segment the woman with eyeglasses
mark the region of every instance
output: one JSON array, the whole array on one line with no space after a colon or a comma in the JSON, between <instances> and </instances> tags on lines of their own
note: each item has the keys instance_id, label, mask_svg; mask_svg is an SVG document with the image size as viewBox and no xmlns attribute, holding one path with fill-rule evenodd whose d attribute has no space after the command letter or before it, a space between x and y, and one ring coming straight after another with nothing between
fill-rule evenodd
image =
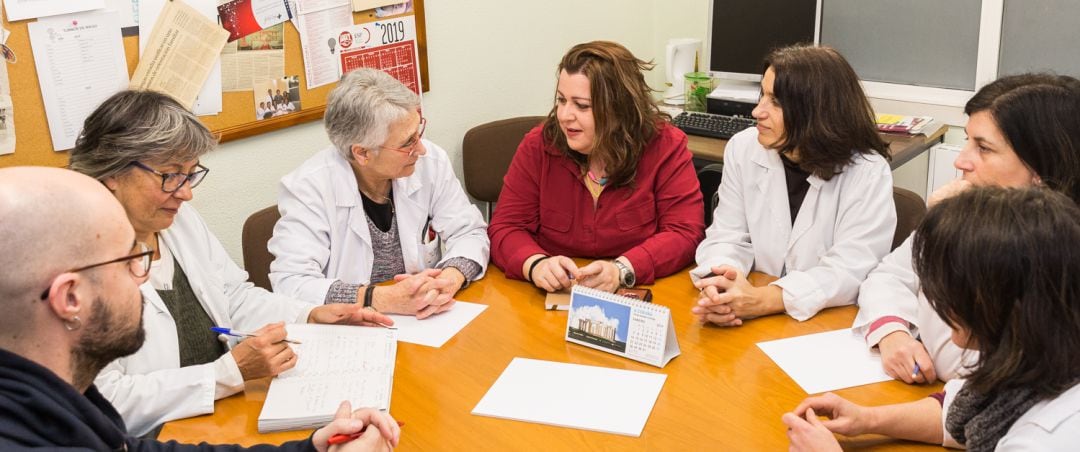
<instances>
[{"instance_id":1,"label":"woman with eyeglasses","mask_svg":"<svg viewBox=\"0 0 1080 452\"><path fill-rule=\"evenodd\" d=\"M393 320L374 312L351 306L314 306L260 289L248 282L247 274L236 265L196 211L186 203L209 171L198 160L216 146L216 140L191 112L166 95L147 91L123 91L108 98L89 116L71 154L69 168L100 180L120 201L136 233L136 239L153 251L149 281L143 285L144 299L143 321L148 338L139 352L108 364L94 382L121 414L131 433L142 436L163 422L213 412L215 400L243 390L245 381L275 375L296 365L295 355L285 342L286 332L283 323L316 323L389 324ZM215 326L252 332L256 335L233 346L209 329Z\"/></svg>"},{"instance_id":2,"label":"woman with eyeglasses","mask_svg":"<svg viewBox=\"0 0 1080 452\"><path fill-rule=\"evenodd\" d=\"M451 309L456 292L469 282L482 276L488 261L489 244L486 225L478 209L470 203L454 173L446 151L422 137L427 123L420 111L419 96L382 70L360 69L347 73L329 95L324 120L331 146L319 152L282 179L277 205L281 215L267 248L275 255L269 276L275 291L312 303L355 303L379 312L427 317Z\"/></svg>"}]
</instances>

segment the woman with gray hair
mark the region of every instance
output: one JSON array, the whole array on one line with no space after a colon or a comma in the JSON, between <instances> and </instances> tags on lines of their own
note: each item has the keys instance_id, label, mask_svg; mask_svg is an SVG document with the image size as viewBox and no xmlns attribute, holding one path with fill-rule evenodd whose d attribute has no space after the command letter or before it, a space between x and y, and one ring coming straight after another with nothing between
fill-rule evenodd
<instances>
[{"instance_id":1,"label":"woman with gray hair","mask_svg":"<svg viewBox=\"0 0 1080 452\"><path fill-rule=\"evenodd\" d=\"M426 124L417 95L386 73L368 68L347 73L329 95L324 120L331 146L315 155L282 179L277 205L282 216L267 247L275 256L269 276L275 291L312 303L355 303L386 313L413 315L420 319L452 308L454 294L468 282L481 277L488 263L489 247L486 225L478 209L469 202L443 149L422 138ZM375 286L391 279L395 284Z\"/></svg>"},{"instance_id":2,"label":"woman with gray hair","mask_svg":"<svg viewBox=\"0 0 1080 452\"><path fill-rule=\"evenodd\" d=\"M100 180L122 204L142 246L154 251L149 281L142 286L144 299L143 321L147 336L144 346L135 354L110 363L96 378L97 389L119 410L132 434L144 435L162 422L214 412L214 400L242 391L245 381L278 374L296 365L295 355L285 342L286 333L283 323L316 323L391 324L391 318L353 306L313 306L260 289L247 281L247 274L235 264L195 210L185 203L193 198L193 190L209 172L198 159L216 146L216 140L193 114L167 95L145 91L123 91L108 98L89 116L71 154L69 168ZM210 329L215 326L255 332L254 336L231 348L225 339Z\"/></svg>"}]
</instances>

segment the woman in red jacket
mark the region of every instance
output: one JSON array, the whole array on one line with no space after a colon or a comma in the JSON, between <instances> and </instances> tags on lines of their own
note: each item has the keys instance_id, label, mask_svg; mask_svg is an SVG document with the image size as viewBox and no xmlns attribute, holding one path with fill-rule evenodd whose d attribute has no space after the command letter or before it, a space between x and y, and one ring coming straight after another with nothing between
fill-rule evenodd
<instances>
[{"instance_id":1,"label":"woman in red jacket","mask_svg":"<svg viewBox=\"0 0 1080 452\"><path fill-rule=\"evenodd\" d=\"M575 45L560 61L555 103L546 120L526 135L512 161L489 228L492 259L510 278L527 280L549 292L569 287L572 279L585 286L612 291L675 273L693 261L694 249L704 236L703 201L684 133L669 124L652 99L642 72L654 66L639 59L618 43L599 41ZM571 257L585 257L597 259L579 269Z\"/></svg>"}]
</instances>

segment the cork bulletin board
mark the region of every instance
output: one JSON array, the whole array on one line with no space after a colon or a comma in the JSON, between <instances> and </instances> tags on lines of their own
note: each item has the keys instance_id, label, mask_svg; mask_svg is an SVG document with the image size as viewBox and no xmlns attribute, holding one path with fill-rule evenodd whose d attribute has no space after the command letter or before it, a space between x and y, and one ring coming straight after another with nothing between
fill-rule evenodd
<instances>
[{"instance_id":1,"label":"cork bulletin board","mask_svg":"<svg viewBox=\"0 0 1080 452\"><path fill-rule=\"evenodd\" d=\"M18 57L17 63L6 63L8 68L17 141L14 154L0 156L0 167L27 165L62 166L67 165L68 151L57 152L53 149L26 24L35 20L9 22L5 20L2 26L11 33L6 42ZM326 96L335 84L326 85L307 91L299 35L291 23L284 26L285 75L299 75L301 109L295 113L257 121L254 107L254 95L252 91L223 93L222 113L216 115L199 117L220 138L221 143L321 119L324 113ZM423 0L413 0L413 11L399 16L384 17L377 20L387 20L411 15L415 16L421 81L424 92L429 89L426 37ZM128 36L123 38L129 77L133 74L138 63L139 44L137 36ZM353 13L353 23L367 23L377 21L374 10Z\"/></svg>"}]
</instances>

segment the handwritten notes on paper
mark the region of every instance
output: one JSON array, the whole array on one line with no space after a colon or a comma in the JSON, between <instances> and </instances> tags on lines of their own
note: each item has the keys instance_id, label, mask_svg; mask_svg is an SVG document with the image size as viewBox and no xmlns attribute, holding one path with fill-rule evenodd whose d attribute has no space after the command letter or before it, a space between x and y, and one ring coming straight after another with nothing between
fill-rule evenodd
<instances>
[{"instance_id":1,"label":"handwritten notes on paper","mask_svg":"<svg viewBox=\"0 0 1080 452\"><path fill-rule=\"evenodd\" d=\"M214 67L229 34L197 10L179 0L166 3L151 32L150 39L131 80L131 89L153 90L171 95L186 107L191 108Z\"/></svg>"},{"instance_id":2,"label":"handwritten notes on paper","mask_svg":"<svg viewBox=\"0 0 1080 452\"><path fill-rule=\"evenodd\" d=\"M120 29L115 12L96 12L44 19L28 24L29 34L50 133L54 150L59 151L72 148L86 118L104 99L128 86L128 79Z\"/></svg>"},{"instance_id":3,"label":"handwritten notes on paper","mask_svg":"<svg viewBox=\"0 0 1080 452\"><path fill-rule=\"evenodd\" d=\"M287 326L288 336L302 343L292 346L297 355L297 366L275 377L272 382L258 420L259 432L311 428L323 425L330 421L341 401L349 400L353 407L369 407L384 410L389 408L396 351L396 331L384 328L331 325L299 324Z\"/></svg>"}]
</instances>

